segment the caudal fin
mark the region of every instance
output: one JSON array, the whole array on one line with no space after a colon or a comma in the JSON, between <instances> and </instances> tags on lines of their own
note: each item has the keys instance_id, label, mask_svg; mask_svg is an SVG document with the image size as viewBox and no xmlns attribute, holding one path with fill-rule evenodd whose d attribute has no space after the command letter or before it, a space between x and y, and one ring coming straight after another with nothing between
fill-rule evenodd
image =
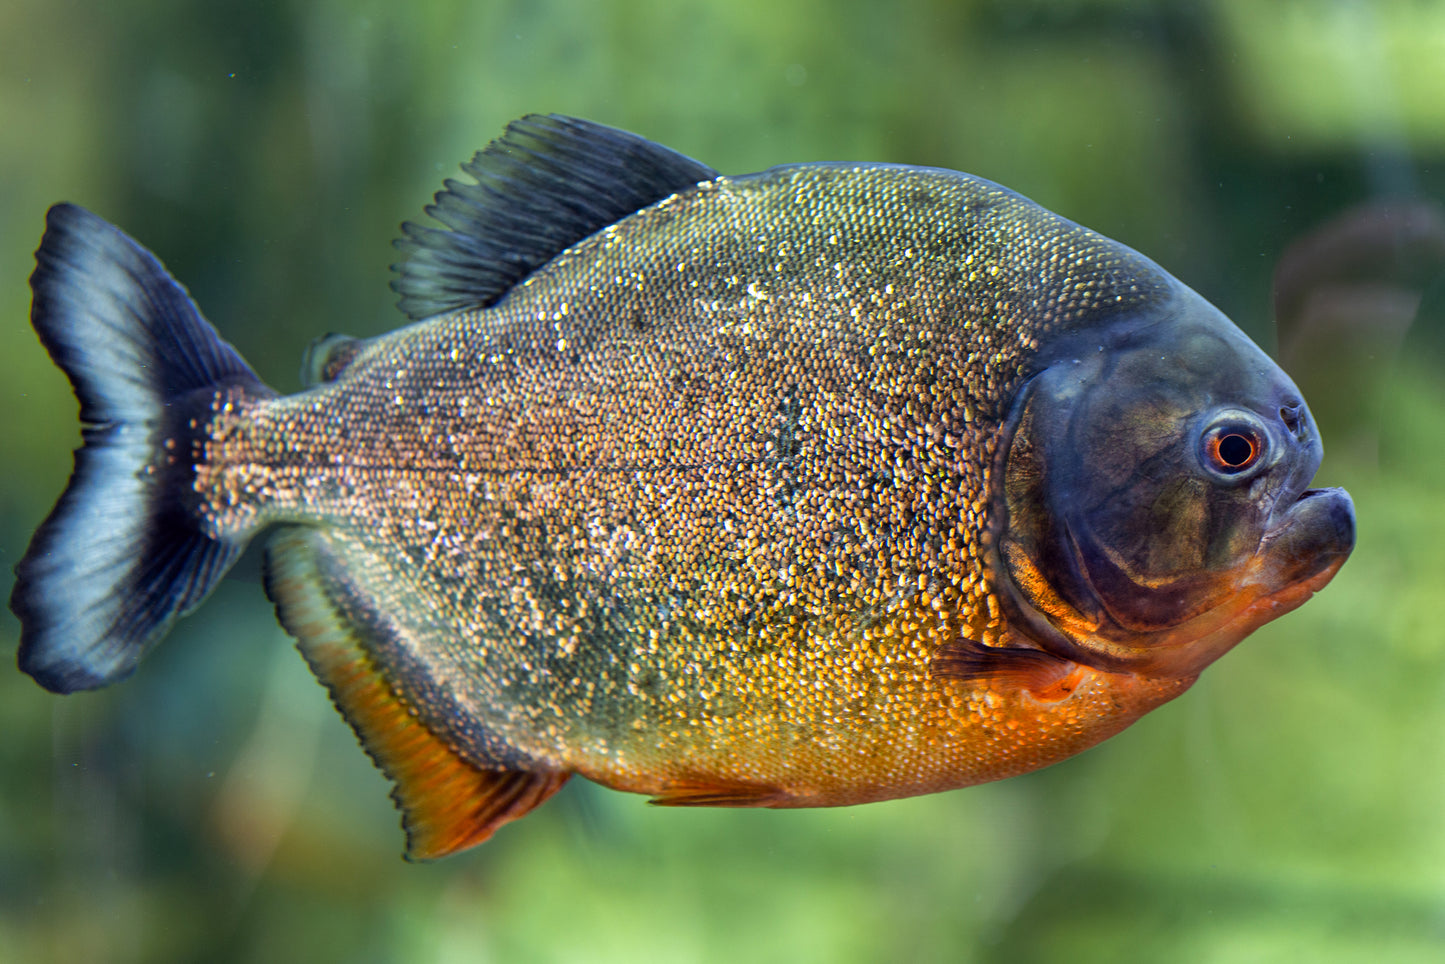
<instances>
[{"instance_id":1,"label":"caudal fin","mask_svg":"<svg viewBox=\"0 0 1445 964\"><path fill-rule=\"evenodd\" d=\"M32 324L54 361L67 374L79 401L83 436L69 484L17 567L10 607L22 623L19 666L49 690L63 692L95 688L125 677L178 617L197 606L244 549L244 540L210 538L191 506L193 415L198 394L209 400L219 388L262 397L272 394L202 316L185 291L152 255L109 223L75 205L51 207L32 278Z\"/></svg>"}]
</instances>

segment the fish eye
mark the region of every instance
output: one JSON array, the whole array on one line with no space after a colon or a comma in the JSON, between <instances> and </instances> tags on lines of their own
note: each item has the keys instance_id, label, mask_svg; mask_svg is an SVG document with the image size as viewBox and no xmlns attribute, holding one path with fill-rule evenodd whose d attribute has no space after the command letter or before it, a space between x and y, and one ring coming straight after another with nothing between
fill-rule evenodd
<instances>
[{"instance_id":1,"label":"fish eye","mask_svg":"<svg viewBox=\"0 0 1445 964\"><path fill-rule=\"evenodd\" d=\"M1237 476L1260 463L1265 450L1265 435L1259 428L1243 420L1232 419L1214 425L1207 429L1201 440L1201 452L1205 466L1214 472L1227 476Z\"/></svg>"}]
</instances>

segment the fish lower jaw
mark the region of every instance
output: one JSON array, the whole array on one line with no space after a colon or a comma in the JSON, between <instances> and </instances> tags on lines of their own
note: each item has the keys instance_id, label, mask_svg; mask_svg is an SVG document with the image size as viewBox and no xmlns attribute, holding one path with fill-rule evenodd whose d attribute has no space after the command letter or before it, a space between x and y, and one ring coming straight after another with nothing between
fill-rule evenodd
<instances>
[{"instance_id":1,"label":"fish lower jaw","mask_svg":"<svg viewBox=\"0 0 1445 964\"><path fill-rule=\"evenodd\" d=\"M1220 603L1169 628L1132 633L1119 627L1050 620L1050 629L1066 637L1070 658L1113 671L1136 673L1156 679L1192 678L1261 626L1297 608L1331 581L1348 557L1354 545L1354 504L1342 489L1305 489L1292 503L1280 523L1266 534L1251 562L1219 593Z\"/></svg>"},{"instance_id":2,"label":"fish lower jaw","mask_svg":"<svg viewBox=\"0 0 1445 964\"><path fill-rule=\"evenodd\" d=\"M1230 600L1164 633L1158 634L1136 648L1140 661L1133 671L1156 678L1193 678L1260 627L1301 606L1332 579L1344 562L1343 555L1315 574L1271 591L1262 584L1246 582Z\"/></svg>"}]
</instances>

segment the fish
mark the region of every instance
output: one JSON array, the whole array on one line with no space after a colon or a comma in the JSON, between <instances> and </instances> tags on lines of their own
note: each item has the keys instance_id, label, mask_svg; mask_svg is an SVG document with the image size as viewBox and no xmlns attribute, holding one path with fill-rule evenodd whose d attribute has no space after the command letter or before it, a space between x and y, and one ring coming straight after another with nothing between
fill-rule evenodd
<instances>
[{"instance_id":1,"label":"fish","mask_svg":"<svg viewBox=\"0 0 1445 964\"><path fill-rule=\"evenodd\" d=\"M21 622L19 668L58 694L122 680L178 620L201 603L252 539L264 539L263 587L300 652L395 791L410 860L434 859L475 845L544 802L574 774L661 805L785 808L851 805L953 789L1036 770L1097 744L1188 689L1203 669L1260 626L1301 605L1335 576L1354 546L1354 504L1343 489L1309 487L1323 456L1318 429L1292 380L1221 312L1147 258L981 177L942 169L878 163L796 163L733 177L628 132L561 115L529 115L513 123L436 193L428 224L404 223L393 285L408 324L380 337L321 336L306 354L304 391L282 396L261 382L152 253L96 215L69 203L51 207L32 278L32 326L78 397L83 437L69 484L18 565L10 606Z\"/></svg>"}]
</instances>

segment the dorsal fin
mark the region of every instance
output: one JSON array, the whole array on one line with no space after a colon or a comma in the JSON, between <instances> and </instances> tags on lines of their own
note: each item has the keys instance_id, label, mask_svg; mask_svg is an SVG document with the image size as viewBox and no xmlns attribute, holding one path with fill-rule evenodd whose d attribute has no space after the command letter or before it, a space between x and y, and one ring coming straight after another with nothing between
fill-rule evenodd
<instances>
[{"instance_id":1,"label":"dorsal fin","mask_svg":"<svg viewBox=\"0 0 1445 964\"><path fill-rule=\"evenodd\" d=\"M397 306L414 321L453 310L490 306L521 279L580 240L668 196L718 176L710 167L635 135L587 121L558 115L529 115L511 123L503 134L461 168L478 183L466 184L449 178L425 212L452 230L405 223L396 245L408 258L392 268L399 273L391 287L402 296Z\"/></svg>"}]
</instances>

